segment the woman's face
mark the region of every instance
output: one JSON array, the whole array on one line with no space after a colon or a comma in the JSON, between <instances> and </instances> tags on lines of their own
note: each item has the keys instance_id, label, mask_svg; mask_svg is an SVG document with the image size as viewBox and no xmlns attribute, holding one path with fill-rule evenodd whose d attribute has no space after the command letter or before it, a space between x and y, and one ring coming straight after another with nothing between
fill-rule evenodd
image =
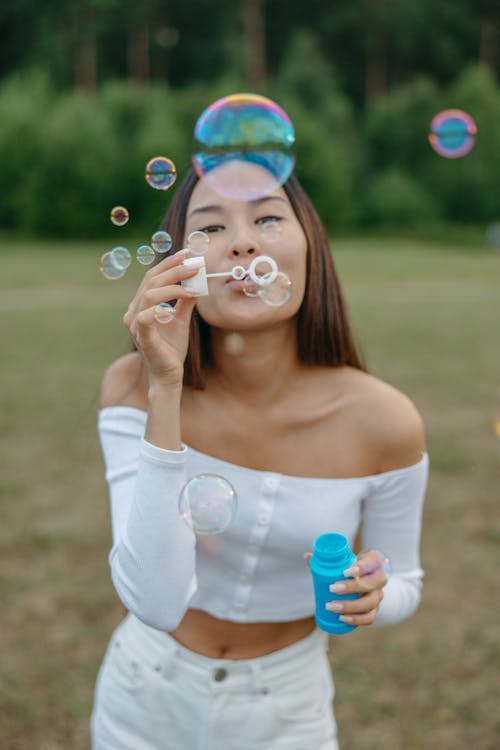
<instances>
[{"instance_id":1,"label":"woman's face","mask_svg":"<svg viewBox=\"0 0 500 750\"><path fill-rule=\"evenodd\" d=\"M207 273L229 272L237 264L247 269L254 258L264 255L272 257L276 262L279 270L287 275L292 283L290 299L281 307L270 307L259 299L246 296L243 291L243 283L228 277L218 277L208 280L209 296L198 298L197 308L201 316L209 325L232 330L259 330L291 318L296 314L302 301L305 287L307 242L304 232L283 189L278 188L263 198L251 201L247 201L225 198L214 191L201 179L194 188L187 210L185 242L190 233L197 230L207 232L211 243L205 257ZM245 180L252 180L252 165L240 164L238 168L240 188ZM258 268L258 273L269 272L269 265L262 263Z\"/></svg>"}]
</instances>

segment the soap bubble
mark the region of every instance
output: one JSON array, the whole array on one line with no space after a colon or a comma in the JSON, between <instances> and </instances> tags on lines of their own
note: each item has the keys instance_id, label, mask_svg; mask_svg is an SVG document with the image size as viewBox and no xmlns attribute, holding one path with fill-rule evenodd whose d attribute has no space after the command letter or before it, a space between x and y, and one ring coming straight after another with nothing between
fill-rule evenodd
<instances>
[{"instance_id":1,"label":"soap bubble","mask_svg":"<svg viewBox=\"0 0 500 750\"><path fill-rule=\"evenodd\" d=\"M203 255L207 252L209 248L210 240L208 234L202 231L195 231L190 233L187 239L187 247L193 255Z\"/></svg>"},{"instance_id":2,"label":"soap bubble","mask_svg":"<svg viewBox=\"0 0 500 750\"><path fill-rule=\"evenodd\" d=\"M496 249L500 249L500 223L493 223L488 226L486 232L486 241L489 247Z\"/></svg>"},{"instance_id":3,"label":"soap bubble","mask_svg":"<svg viewBox=\"0 0 500 750\"><path fill-rule=\"evenodd\" d=\"M176 312L175 311L175 307L166 302L158 303L155 308L155 312L154 316L156 321L162 324L167 324L171 322L175 319Z\"/></svg>"},{"instance_id":4,"label":"soap bubble","mask_svg":"<svg viewBox=\"0 0 500 750\"><path fill-rule=\"evenodd\" d=\"M116 280L122 278L126 273L128 266L120 268L114 261L112 257L112 251L102 254L100 261L100 272L107 280Z\"/></svg>"},{"instance_id":5,"label":"soap bubble","mask_svg":"<svg viewBox=\"0 0 500 750\"><path fill-rule=\"evenodd\" d=\"M234 488L228 480L218 474L204 473L195 476L188 481L180 493L179 502L179 513L184 520L197 534L208 535L221 533L226 529L235 517L237 508L237 496Z\"/></svg>"},{"instance_id":6,"label":"soap bubble","mask_svg":"<svg viewBox=\"0 0 500 750\"><path fill-rule=\"evenodd\" d=\"M160 190L167 190L173 185L177 177L175 163L170 159L162 156L158 156L151 159L147 164L145 170L145 179L152 188Z\"/></svg>"},{"instance_id":7,"label":"soap bubble","mask_svg":"<svg viewBox=\"0 0 500 750\"><path fill-rule=\"evenodd\" d=\"M259 289L258 295L260 299L268 305L274 307L278 307L283 305L290 299L292 288L292 283L287 275L282 272L278 272L273 282Z\"/></svg>"},{"instance_id":8,"label":"soap bubble","mask_svg":"<svg viewBox=\"0 0 500 750\"><path fill-rule=\"evenodd\" d=\"M260 289L259 285L253 280L249 277L246 277L243 281L242 286L242 290L244 294L248 297L258 297Z\"/></svg>"},{"instance_id":9,"label":"soap bubble","mask_svg":"<svg viewBox=\"0 0 500 750\"><path fill-rule=\"evenodd\" d=\"M156 256L155 252L151 246L147 245L143 245L137 248L136 254L136 258L139 263L144 266L151 265L154 261Z\"/></svg>"},{"instance_id":10,"label":"soap bubble","mask_svg":"<svg viewBox=\"0 0 500 750\"><path fill-rule=\"evenodd\" d=\"M117 226L123 226L127 224L129 220L129 213L126 207L120 206L115 206L110 213L110 218L112 223Z\"/></svg>"},{"instance_id":11,"label":"soap bubble","mask_svg":"<svg viewBox=\"0 0 500 750\"><path fill-rule=\"evenodd\" d=\"M151 245L154 250L160 254L168 252L172 246L172 238L168 232L161 230L157 230L152 236Z\"/></svg>"},{"instance_id":12,"label":"soap bubble","mask_svg":"<svg viewBox=\"0 0 500 750\"><path fill-rule=\"evenodd\" d=\"M245 346L244 339L242 335L235 332L226 334L224 341L224 350L229 354L233 356L239 356L243 353Z\"/></svg>"},{"instance_id":13,"label":"soap bubble","mask_svg":"<svg viewBox=\"0 0 500 750\"><path fill-rule=\"evenodd\" d=\"M497 391L497 395L494 413L493 418L493 429L496 436L500 438L500 385Z\"/></svg>"},{"instance_id":14,"label":"soap bubble","mask_svg":"<svg viewBox=\"0 0 500 750\"><path fill-rule=\"evenodd\" d=\"M267 220L259 224L259 229L262 242L267 243L273 243L277 241L281 238L282 230L281 224L276 220Z\"/></svg>"},{"instance_id":15,"label":"soap bubble","mask_svg":"<svg viewBox=\"0 0 500 750\"><path fill-rule=\"evenodd\" d=\"M430 132L428 138L431 146L435 152L444 157L449 158L459 158L469 153L474 146L477 127L474 121L470 115L463 111L458 109L448 109L437 114L432 120L430 124Z\"/></svg>"},{"instance_id":16,"label":"soap bubble","mask_svg":"<svg viewBox=\"0 0 500 750\"><path fill-rule=\"evenodd\" d=\"M121 271L121 270L126 271L130 265L132 261L132 257L130 251L125 247L120 246L113 248L110 252L110 259L117 269Z\"/></svg>"},{"instance_id":17,"label":"soap bubble","mask_svg":"<svg viewBox=\"0 0 500 750\"><path fill-rule=\"evenodd\" d=\"M195 171L214 191L223 196L243 200L253 200L267 195L285 182L293 171L295 159L292 149L295 140L294 127L287 113L273 101L265 97L253 94L235 94L217 100L200 115L194 129L195 149L192 160ZM239 168L242 162L248 166L244 172Z\"/></svg>"},{"instance_id":18,"label":"soap bubble","mask_svg":"<svg viewBox=\"0 0 500 750\"><path fill-rule=\"evenodd\" d=\"M372 550L369 552L364 552L358 555L358 559L362 565L362 575L355 575L354 578L363 585L364 589L367 591L373 590L378 583L379 582L373 583L367 580L367 577L382 572L388 580L392 574L392 565L389 557L382 552ZM361 561L368 553L372 561L371 565L367 566L366 562ZM355 561L353 565L358 564Z\"/></svg>"}]
</instances>

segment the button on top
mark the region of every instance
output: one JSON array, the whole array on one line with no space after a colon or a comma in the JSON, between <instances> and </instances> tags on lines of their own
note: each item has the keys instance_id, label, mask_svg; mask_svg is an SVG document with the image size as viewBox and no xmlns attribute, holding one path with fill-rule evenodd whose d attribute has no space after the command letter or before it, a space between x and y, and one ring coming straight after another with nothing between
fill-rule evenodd
<instances>
[{"instance_id":1,"label":"button on top","mask_svg":"<svg viewBox=\"0 0 500 750\"><path fill-rule=\"evenodd\" d=\"M214 681L219 682L221 682L225 680L227 676L227 670L224 668L219 668L214 671L213 676Z\"/></svg>"},{"instance_id":2,"label":"button on top","mask_svg":"<svg viewBox=\"0 0 500 750\"><path fill-rule=\"evenodd\" d=\"M264 479L263 483L265 488L269 490L275 490L277 489L279 484L279 480L277 477L273 477L269 476Z\"/></svg>"}]
</instances>

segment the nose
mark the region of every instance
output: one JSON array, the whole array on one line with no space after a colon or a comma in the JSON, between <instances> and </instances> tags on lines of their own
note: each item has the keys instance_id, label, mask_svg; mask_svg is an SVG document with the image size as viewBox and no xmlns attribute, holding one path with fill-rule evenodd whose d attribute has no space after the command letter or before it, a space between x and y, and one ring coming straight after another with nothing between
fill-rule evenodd
<instances>
[{"instance_id":1,"label":"nose","mask_svg":"<svg viewBox=\"0 0 500 750\"><path fill-rule=\"evenodd\" d=\"M230 254L232 258L236 259L236 258L240 259L254 256L259 254L260 251L258 243L255 237L254 238L250 232L241 230L232 239L230 246Z\"/></svg>"},{"instance_id":2,"label":"nose","mask_svg":"<svg viewBox=\"0 0 500 750\"><path fill-rule=\"evenodd\" d=\"M252 244L248 245L233 245L230 252L232 258L236 258L251 257L257 254L257 248Z\"/></svg>"}]
</instances>

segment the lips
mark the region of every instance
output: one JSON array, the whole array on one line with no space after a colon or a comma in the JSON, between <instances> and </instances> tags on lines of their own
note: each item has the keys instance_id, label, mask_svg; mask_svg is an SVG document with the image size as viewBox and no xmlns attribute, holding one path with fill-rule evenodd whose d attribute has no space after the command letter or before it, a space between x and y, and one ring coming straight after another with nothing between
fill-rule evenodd
<instances>
[{"instance_id":1,"label":"lips","mask_svg":"<svg viewBox=\"0 0 500 750\"><path fill-rule=\"evenodd\" d=\"M244 287L243 282L242 280L237 280L230 278L230 279L226 281L226 284L230 286L231 288L239 291L243 291Z\"/></svg>"}]
</instances>

